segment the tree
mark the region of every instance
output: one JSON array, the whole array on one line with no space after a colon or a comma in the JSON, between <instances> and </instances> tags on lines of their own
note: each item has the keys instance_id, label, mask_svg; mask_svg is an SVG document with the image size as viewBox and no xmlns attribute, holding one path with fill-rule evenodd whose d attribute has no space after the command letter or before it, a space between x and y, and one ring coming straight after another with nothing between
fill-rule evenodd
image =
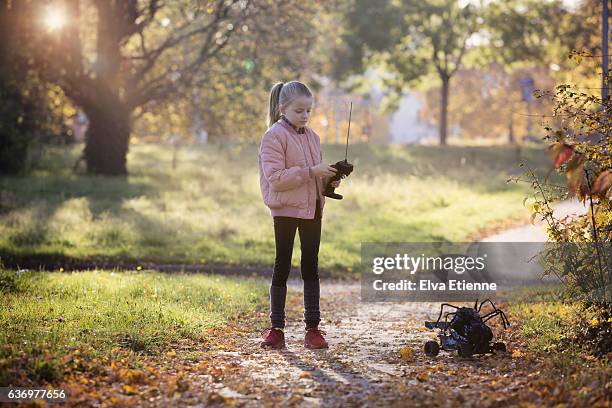
<instances>
[{"instance_id":1,"label":"tree","mask_svg":"<svg viewBox=\"0 0 612 408\"><path fill-rule=\"evenodd\" d=\"M519 82L521 78L527 75L533 78L539 88L549 89L555 86L548 67L536 67L528 69L518 69L508 72L502 64L494 62L487 67L479 68L462 68L455 75L454 96L449 101L449 122L459 126L461 130L460 135L461 139L484 138L495 140L504 140L511 144L520 140L526 135L528 130L525 103L522 99L522 94ZM424 102L419 112L421 120L434 124L439 123L439 87L432 87L421 95ZM531 103L531 114L543 114L547 115L551 108L550 101L544 98L534 99Z\"/></svg>"},{"instance_id":2,"label":"tree","mask_svg":"<svg viewBox=\"0 0 612 408\"><path fill-rule=\"evenodd\" d=\"M307 83L315 91L319 85L313 79L310 69L314 64L312 57L314 43L319 33L317 15L324 11L326 2L318 0L303 0L299 2L292 1L286 4L278 3L273 7L251 19L248 25L248 34L221 51L215 61L206 67L205 75L201 76L189 94L184 96L199 102L203 122L212 141L230 137L238 139L248 139L259 138L266 128L265 122L270 88L276 82L297 79Z\"/></svg>"},{"instance_id":3,"label":"tree","mask_svg":"<svg viewBox=\"0 0 612 408\"><path fill-rule=\"evenodd\" d=\"M165 98L146 105L146 110L138 108L135 113L135 136L160 135L167 132L191 137L193 130L200 127L206 130L211 142L225 142L229 140L259 138L265 130L265 118L268 102L269 90L275 82L296 79L303 80L316 89L317 85L312 79L310 67L314 66L312 45L318 36L318 14L324 11L323 2L319 0L305 0L298 2L273 2L262 12L252 15L249 21L239 27L240 35L235 35L231 44L225 47L199 71L189 87L184 87L170 98ZM183 48L184 53L198 44L191 44Z\"/></svg>"},{"instance_id":4,"label":"tree","mask_svg":"<svg viewBox=\"0 0 612 408\"><path fill-rule=\"evenodd\" d=\"M472 1L442 0L388 0L374 3L366 0L352 0L352 6L346 14L346 27L345 41L349 46L351 58L350 72L359 73L370 67L381 67L386 75L383 82L390 91L389 108L395 108L404 91L409 87L431 88L432 83L439 82L439 134L440 144L446 144L448 124L448 110L452 77L461 67L474 68L486 67L492 62L497 62L509 70L523 68L530 64L540 64L550 60L547 49L559 43L558 36L562 31L549 21L561 21L573 27L573 20L566 18L567 12L560 1L544 2L537 0ZM370 30L373 25L387 30Z\"/></svg>"},{"instance_id":5,"label":"tree","mask_svg":"<svg viewBox=\"0 0 612 408\"><path fill-rule=\"evenodd\" d=\"M439 133L440 144L445 145L447 138L449 92L451 78L460 67L467 48L467 40L479 29L479 10L470 4L461 7L456 0L436 0L414 1L407 0L395 2L387 1L373 3L363 0L355 0L354 6L347 15L347 26L353 28L345 35L359 61L373 53L377 54L375 59L390 75L385 79L385 83L394 93L396 103L406 87L431 78L432 74L437 76L441 82L441 91ZM370 30L373 25L388 28L384 30ZM357 68L362 64L352 64Z\"/></svg>"},{"instance_id":6,"label":"tree","mask_svg":"<svg viewBox=\"0 0 612 408\"><path fill-rule=\"evenodd\" d=\"M212 0L207 2L189 1L163 2L159 0L65 0L54 5L56 13L64 12L66 24L52 31L28 30L29 39L36 45L32 63L47 79L61 86L67 96L87 114L89 120L84 155L88 172L107 175L127 175L126 159L134 112L164 100L192 85L206 66L229 44L232 37L241 34L240 27L259 13L264 13L274 2L270 0ZM31 9L37 8L33 2L27 2Z\"/></svg>"},{"instance_id":7,"label":"tree","mask_svg":"<svg viewBox=\"0 0 612 408\"><path fill-rule=\"evenodd\" d=\"M33 71L28 68L27 60L28 44L21 41L17 37L17 24L19 10L12 6L13 2L6 0L0 0L0 60L0 173L16 174L27 170L29 166L28 153L31 143L35 138L44 135L51 127L55 127L61 120L51 106L49 99L49 86L38 78Z\"/></svg>"}]
</instances>

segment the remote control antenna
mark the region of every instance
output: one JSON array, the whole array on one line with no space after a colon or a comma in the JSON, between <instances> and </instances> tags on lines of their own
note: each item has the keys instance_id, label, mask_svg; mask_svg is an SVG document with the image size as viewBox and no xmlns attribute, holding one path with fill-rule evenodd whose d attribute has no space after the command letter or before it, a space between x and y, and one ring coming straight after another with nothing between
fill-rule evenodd
<instances>
[{"instance_id":1,"label":"remote control antenna","mask_svg":"<svg viewBox=\"0 0 612 408\"><path fill-rule=\"evenodd\" d=\"M352 100L350 103L349 118L349 120L347 134L346 146L345 153L345 162L347 162L348 144L350 132L351 117L352 111Z\"/></svg>"}]
</instances>

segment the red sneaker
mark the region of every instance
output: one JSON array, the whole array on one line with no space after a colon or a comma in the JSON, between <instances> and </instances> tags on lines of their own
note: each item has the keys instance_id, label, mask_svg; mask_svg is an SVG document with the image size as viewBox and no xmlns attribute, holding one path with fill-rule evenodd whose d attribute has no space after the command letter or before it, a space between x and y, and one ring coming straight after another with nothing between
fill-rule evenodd
<instances>
[{"instance_id":1,"label":"red sneaker","mask_svg":"<svg viewBox=\"0 0 612 408\"><path fill-rule=\"evenodd\" d=\"M262 332L262 337L265 339L259 344L263 347L275 348L276 349L284 348L285 346L284 332L280 329L271 327L266 329Z\"/></svg>"},{"instance_id":2,"label":"red sneaker","mask_svg":"<svg viewBox=\"0 0 612 408\"><path fill-rule=\"evenodd\" d=\"M328 348L328 344L324 338L322 334L328 334L323 330L319 329L316 327L306 328L306 332L304 340L304 347L312 349L319 349Z\"/></svg>"}]
</instances>

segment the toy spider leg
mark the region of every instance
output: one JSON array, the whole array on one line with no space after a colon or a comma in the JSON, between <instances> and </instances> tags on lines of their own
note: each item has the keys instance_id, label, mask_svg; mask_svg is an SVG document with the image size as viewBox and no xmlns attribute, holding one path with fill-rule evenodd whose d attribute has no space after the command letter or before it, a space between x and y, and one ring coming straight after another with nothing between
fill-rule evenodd
<instances>
[{"instance_id":1,"label":"toy spider leg","mask_svg":"<svg viewBox=\"0 0 612 408\"><path fill-rule=\"evenodd\" d=\"M439 323L443 313L444 306L451 307L458 310L460 307L450 304L446 303L444 303L441 305L441 309L437 321L436 319L436 324ZM446 316L447 318L450 313L455 314L454 312L448 312Z\"/></svg>"},{"instance_id":2,"label":"toy spider leg","mask_svg":"<svg viewBox=\"0 0 612 408\"><path fill-rule=\"evenodd\" d=\"M425 326L430 329L434 329L437 328L443 330L447 330L449 325L448 318L449 314L454 316L455 312L450 312L445 315L445 319L443 323L439 322L442 318L443 312L445 306L454 308L458 310L460 307L447 303L443 303L441 306L439 315L436 321L426 321Z\"/></svg>"},{"instance_id":3,"label":"toy spider leg","mask_svg":"<svg viewBox=\"0 0 612 408\"><path fill-rule=\"evenodd\" d=\"M482 317L482 322L486 322L492 318L497 316L501 316L502 323L505 330L509 325L510 327L510 323L507 317L504 312L498 309L496 310L491 312Z\"/></svg>"},{"instance_id":4,"label":"toy spider leg","mask_svg":"<svg viewBox=\"0 0 612 408\"><path fill-rule=\"evenodd\" d=\"M494 310L498 310L493 302L489 299L484 299L480 304L480 306L479 307L478 305L478 300L476 300L476 304L475 304L474 308L475 310L476 308L479 313L486 302L490 303Z\"/></svg>"},{"instance_id":5,"label":"toy spider leg","mask_svg":"<svg viewBox=\"0 0 612 408\"><path fill-rule=\"evenodd\" d=\"M500 315L505 330L510 324L509 320L504 312L497 308L493 302L489 299L484 299L480 304L477 310L478 310L479 314L484 304L488 302L493 308L493 311L488 313L482 317L483 323L494 317ZM478 302L476 300L475 310Z\"/></svg>"}]
</instances>

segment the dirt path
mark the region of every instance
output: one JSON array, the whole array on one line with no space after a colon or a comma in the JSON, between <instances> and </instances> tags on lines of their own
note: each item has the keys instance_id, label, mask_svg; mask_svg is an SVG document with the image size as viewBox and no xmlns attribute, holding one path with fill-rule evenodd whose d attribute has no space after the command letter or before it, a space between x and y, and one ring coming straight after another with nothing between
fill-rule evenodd
<instances>
[{"instance_id":1,"label":"dirt path","mask_svg":"<svg viewBox=\"0 0 612 408\"><path fill-rule=\"evenodd\" d=\"M510 228L504 231L489 236L480 240L487 242L545 242L547 238L545 230L546 224L537 218L533 224L528 224L514 228ZM567 216L584 214L588 212L588 207L577 200L566 200L554 206L553 211L555 217L561 219Z\"/></svg>"},{"instance_id":2,"label":"dirt path","mask_svg":"<svg viewBox=\"0 0 612 408\"><path fill-rule=\"evenodd\" d=\"M324 284L322 288L322 309L327 316L325 327L330 348L326 350L308 350L303 347L304 326L299 312L302 293L300 281L292 281L289 286L292 292L289 323L287 329L287 350L275 352L257 350L259 337L248 338L253 354L248 355L243 365L252 371L254 380L277 390L279 399L310 405L358 404L367 401L396 399L399 395L393 389L391 378L405 376L405 369L399 357L398 350L408 344L418 347L425 337L422 333L409 330L412 323L427 318L429 309L427 304L360 303L359 298L360 285L356 284Z\"/></svg>"}]
</instances>

